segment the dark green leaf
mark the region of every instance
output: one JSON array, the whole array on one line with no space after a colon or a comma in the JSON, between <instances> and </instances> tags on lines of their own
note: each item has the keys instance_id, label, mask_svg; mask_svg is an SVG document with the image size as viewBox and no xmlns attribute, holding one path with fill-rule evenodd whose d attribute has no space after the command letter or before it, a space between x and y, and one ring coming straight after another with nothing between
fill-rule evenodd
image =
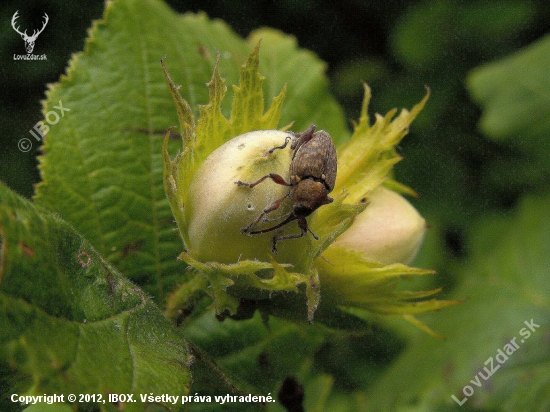
<instances>
[{"instance_id":1,"label":"dark green leaf","mask_svg":"<svg viewBox=\"0 0 550 412\"><path fill-rule=\"evenodd\" d=\"M548 165L550 150L550 78L547 71L550 66L550 36L546 36L530 46L506 58L478 68L471 72L468 79L468 87L472 96L484 109L480 122L480 129L491 138L503 142L510 142L532 155L545 159Z\"/></svg>"},{"instance_id":2,"label":"dark green leaf","mask_svg":"<svg viewBox=\"0 0 550 412\"><path fill-rule=\"evenodd\" d=\"M62 220L24 200L0 184L0 242L1 246L0 277L0 358L12 371L18 393L41 394L98 393L106 397L108 393L136 393L163 392L185 394L190 382L185 343L182 336L174 330L155 304L97 253L93 246Z\"/></svg>"}]
</instances>

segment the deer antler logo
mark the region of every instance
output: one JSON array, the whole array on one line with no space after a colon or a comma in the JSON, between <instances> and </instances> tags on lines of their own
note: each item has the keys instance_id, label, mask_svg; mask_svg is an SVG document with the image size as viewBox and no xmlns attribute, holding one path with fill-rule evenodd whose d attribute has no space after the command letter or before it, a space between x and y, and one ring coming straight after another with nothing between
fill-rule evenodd
<instances>
[{"instance_id":1,"label":"deer antler logo","mask_svg":"<svg viewBox=\"0 0 550 412\"><path fill-rule=\"evenodd\" d=\"M32 53L34 48L35 42L39 34L43 31L47 24L49 20L48 14L44 13L44 20L42 28L39 30L34 30L32 36L26 35L26 29L24 32L20 32L19 27L16 27L16 20L19 16L18 15L18 10L13 15L11 23L14 30L19 34L20 34L25 43L25 47L28 55Z\"/></svg>"}]
</instances>

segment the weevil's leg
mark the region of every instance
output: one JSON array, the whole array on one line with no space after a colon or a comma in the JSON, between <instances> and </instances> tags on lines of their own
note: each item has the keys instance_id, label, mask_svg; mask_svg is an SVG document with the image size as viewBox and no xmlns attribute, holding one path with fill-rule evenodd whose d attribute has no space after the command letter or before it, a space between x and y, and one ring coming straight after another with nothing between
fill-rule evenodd
<instances>
[{"instance_id":1,"label":"weevil's leg","mask_svg":"<svg viewBox=\"0 0 550 412\"><path fill-rule=\"evenodd\" d=\"M315 240L319 240L319 237L307 227L307 229L311 234L314 238Z\"/></svg>"},{"instance_id":2,"label":"weevil's leg","mask_svg":"<svg viewBox=\"0 0 550 412\"><path fill-rule=\"evenodd\" d=\"M301 146L306 143L313 138L314 133L316 128L316 124L312 124L308 129L303 132L299 133L295 133L295 138L292 143L291 148L293 150L297 150Z\"/></svg>"},{"instance_id":3,"label":"weevil's leg","mask_svg":"<svg viewBox=\"0 0 550 412\"><path fill-rule=\"evenodd\" d=\"M275 183L286 186L292 186L292 184L285 181L284 178L279 175L274 173L271 173L265 176L264 176L255 182L251 183L241 182L243 181L239 181L233 182L239 186L245 186L251 188L255 187L257 185L265 180L269 178L273 180Z\"/></svg>"},{"instance_id":4,"label":"weevil's leg","mask_svg":"<svg viewBox=\"0 0 550 412\"><path fill-rule=\"evenodd\" d=\"M289 142L292 138L289 136L288 135L285 139L285 143L283 145L275 147L271 149L266 153L270 154L272 153L276 150L279 149L283 149L287 146Z\"/></svg>"},{"instance_id":5,"label":"weevil's leg","mask_svg":"<svg viewBox=\"0 0 550 412\"><path fill-rule=\"evenodd\" d=\"M247 233L249 229L260 222L266 214L278 209L284 200L285 198L289 196L290 192L289 191L286 195L281 198L276 200L270 205L265 209L263 211L258 217L257 219L247 226L241 229L242 234L243 233ZM264 231L257 231L259 232L250 232L249 234L253 234L264 233ZM269 231L270 230L265 230L265 231Z\"/></svg>"},{"instance_id":6,"label":"weevil's leg","mask_svg":"<svg viewBox=\"0 0 550 412\"><path fill-rule=\"evenodd\" d=\"M262 222L272 222L279 221L281 220L281 216L274 218L268 218L264 216L262 220Z\"/></svg>"},{"instance_id":7,"label":"weevil's leg","mask_svg":"<svg viewBox=\"0 0 550 412\"><path fill-rule=\"evenodd\" d=\"M272 251L275 255L277 253L277 249L276 245L278 241L290 239L300 238L304 236L308 231L312 233L314 237L318 240L318 237L311 232L308 227L307 220L303 217L297 219L297 224L301 231L299 234L295 234L279 236L274 236L273 239ZM293 215L290 216L295 218ZM282 223L287 223L286 221ZM278 225L279 227L283 225ZM286 219L289 221L291 220Z\"/></svg>"},{"instance_id":8,"label":"weevil's leg","mask_svg":"<svg viewBox=\"0 0 550 412\"><path fill-rule=\"evenodd\" d=\"M276 225L272 227L266 229L250 232L248 233L251 235L261 234L275 230L279 228L296 219L298 218L292 213L290 213L283 221ZM263 213L261 216L264 215ZM256 220L259 221L259 219Z\"/></svg>"}]
</instances>

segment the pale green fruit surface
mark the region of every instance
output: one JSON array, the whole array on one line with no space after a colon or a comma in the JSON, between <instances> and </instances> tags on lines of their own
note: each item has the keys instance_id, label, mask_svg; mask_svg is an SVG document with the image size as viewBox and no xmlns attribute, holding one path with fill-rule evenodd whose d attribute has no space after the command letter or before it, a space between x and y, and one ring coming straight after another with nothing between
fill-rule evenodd
<instances>
[{"instance_id":1,"label":"pale green fruit surface","mask_svg":"<svg viewBox=\"0 0 550 412\"><path fill-rule=\"evenodd\" d=\"M402 196L384 187L378 187L368 197L369 205L356 219L350 228L335 241L332 246L341 246L361 253L364 258L384 264L402 263L407 264L411 263L416 255L423 241L426 229L426 222L414 207Z\"/></svg>"},{"instance_id":2,"label":"pale green fruit surface","mask_svg":"<svg viewBox=\"0 0 550 412\"><path fill-rule=\"evenodd\" d=\"M286 132L271 130L250 132L236 137L214 150L198 169L191 184L185 209L189 240L189 252L194 258L203 262L235 263L246 259L266 261L272 252L272 239L275 234L301 233L294 221L280 229L263 234L253 235L243 234L241 230L256 219L272 202L285 196L291 188L277 184L268 178L253 188L239 186L234 183L240 181L251 183L270 173L280 174L287 182L293 152L288 144L286 148L276 150L270 154L266 153L272 148L284 144L286 138L293 135ZM278 262L293 263L300 258L296 255L307 246L309 239L303 238L280 241L277 245L279 251L277 257ZM270 219L281 218L291 212L292 202L289 196L277 210L265 216ZM260 223L251 230L259 230L271 227L282 220L278 220Z\"/></svg>"}]
</instances>

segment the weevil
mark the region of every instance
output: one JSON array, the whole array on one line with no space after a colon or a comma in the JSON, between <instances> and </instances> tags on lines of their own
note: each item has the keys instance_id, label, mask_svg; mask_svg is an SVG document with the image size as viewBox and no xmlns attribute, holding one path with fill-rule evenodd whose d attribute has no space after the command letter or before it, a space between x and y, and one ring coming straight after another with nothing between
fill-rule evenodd
<instances>
[{"instance_id":1,"label":"weevil","mask_svg":"<svg viewBox=\"0 0 550 412\"><path fill-rule=\"evenodd\" d=\"M276 200L263 210L256 220L240 230L244 233L252 235L260 234L276 230L296 219L300 234L278 235L273 236L272 252L277 254L277 242L282 240L299 238L303 236L309 231L317 241L318 237L309 229L306 218L320 207L333 202L332 198L327 195L333 190L337 173L337 157L336 150L330 135L324 131L315 132L316 127L313 123L308 129L300 133L293 133L286 138L283 145L272 148L267 152L270 154L279 149L284 149L292 139L290 149L294 151L291 162L289 173L290 177L288 183L280 174L271 173L252 183L247 183L240 181L234 183L238 185L253 188L268 178L277 184L291 187L289 191L281 198ZM267 229L253 231L249 230L263 220L267 214L278 209L288 196L293 203L291 212L279 223Z\"/></svg>"}]
</instances>

